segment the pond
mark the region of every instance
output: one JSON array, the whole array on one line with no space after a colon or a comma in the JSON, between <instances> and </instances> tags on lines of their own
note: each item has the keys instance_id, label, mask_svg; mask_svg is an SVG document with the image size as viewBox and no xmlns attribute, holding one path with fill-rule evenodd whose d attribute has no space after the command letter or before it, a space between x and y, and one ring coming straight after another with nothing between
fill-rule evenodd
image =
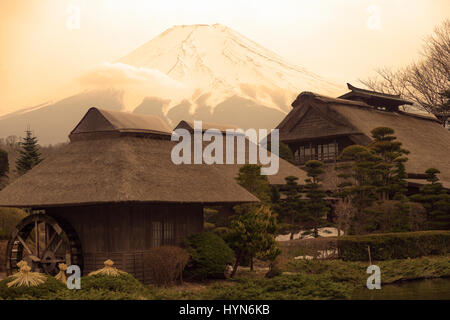
<instances>
[{"instance_id":1,"label":"pond","mask_svg":"<svg viewBox=\"0 0 450 320\"><path fill-rule=\"evenodd\" d=\"M450 300L450 278L442 278L438 279L432 279L398 282L398 283L382 285L380 290L371 290L364 288L357 289L352 295L352 299L357 300Z\"/></svg>"}]
</instances>

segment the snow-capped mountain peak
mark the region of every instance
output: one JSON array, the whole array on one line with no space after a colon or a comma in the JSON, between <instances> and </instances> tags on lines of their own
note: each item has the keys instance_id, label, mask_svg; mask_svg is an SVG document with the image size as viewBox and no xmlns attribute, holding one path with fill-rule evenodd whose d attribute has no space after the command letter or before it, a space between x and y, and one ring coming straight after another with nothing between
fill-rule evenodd
<instances>
[{"instance_id":1,"label":"snow-capped mountain peak","mask_svg":"<svg viewBox=\"0 0 450 320\"><path fill-rule=\"evenodd\" d=\"M227 98L236 95L253 100L266 106L286 111L293 97L301 91L316 91L326 94L334 95L339 91L340 87L303 68L291 64L275 53L265 48L228 27L218 24L212 25L186 25L172 27L134 51L122 58L119 62L136 67L141 67L158 70L188 87L191 95L187 100L194 100L200 96L207 94L206 103L212 108Z\"/></svg>"}]
</instances>

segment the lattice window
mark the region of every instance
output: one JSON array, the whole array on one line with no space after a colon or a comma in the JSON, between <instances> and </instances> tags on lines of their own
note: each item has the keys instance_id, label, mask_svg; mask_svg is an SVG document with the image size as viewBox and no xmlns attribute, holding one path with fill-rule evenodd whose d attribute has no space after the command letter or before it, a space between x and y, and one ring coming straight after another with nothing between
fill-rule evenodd
<instances>
[{"instance_id":1,"label":"lattice window","mask_svg":"<svg viewBox=\"0 0 450 320\"><path fill-rule=\"evenodd\" d=\"M163 245L173 245L175 242L175 233L174 222L170 220L166 220L162 221L152 221L152 247L159 247Z\"/></svg>"},{"instance_id":2,"label":"lattice window","mask_svg":"<svg viewBox=\"0 0 450 320\"><path fill-rule=\"evenodd\" d=\"M175 240L175 236L174 225L173 221L169 221L168 220L164 221L164 231L163 235L164 239L164 245L173 245Z\"/></svg>"},{"instance_id":3,"label":"lattice window","mask_svg":"<svg viewBox=\"0 0 450 320\"><path fill-rule=\"evenodd\" d=\"M295 160L300 164L303 164L310 160L319 160L325 162L329 162L337 160L338 150L338 144L335 142L331 142L329 143L310 143L299 146L297 150L294 153Z\"/></svg>"},{"instance_id":4,"label":"lattice window","mask_svg":"<svg viewBox=\"0 0 450 320\"><path fill-rule=\"evenodd\" d=\"M162 226L162 222L158 221L153 221L152 224L152 247L160 247L162 244L162 235L163 231Z\"/></svg>"}]
</instances>

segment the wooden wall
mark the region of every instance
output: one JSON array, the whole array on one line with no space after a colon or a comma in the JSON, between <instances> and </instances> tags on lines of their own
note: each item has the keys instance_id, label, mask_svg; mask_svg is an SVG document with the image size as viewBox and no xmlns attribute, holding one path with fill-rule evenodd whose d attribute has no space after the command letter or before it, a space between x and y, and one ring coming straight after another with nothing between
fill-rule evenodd
<instances>
[{"instance_id":1,"label":"wooden wall","mask_svg":"<svg viewBox=\"0 0 450 320\"><path fill-rule=\"evenodd\" d=\"M145 281L143 261L143 256L150 248L165 245L181 245L188 235L203 231L203 207L199 205L111 205L71 207L47 209L46 213L53 216L58 216L63 218L72 225L81 240L84 262L83 275L103 267L103 262L107 259L113 260L118 268L133 274L141 281Z\"/></svg>"}]
</instances>

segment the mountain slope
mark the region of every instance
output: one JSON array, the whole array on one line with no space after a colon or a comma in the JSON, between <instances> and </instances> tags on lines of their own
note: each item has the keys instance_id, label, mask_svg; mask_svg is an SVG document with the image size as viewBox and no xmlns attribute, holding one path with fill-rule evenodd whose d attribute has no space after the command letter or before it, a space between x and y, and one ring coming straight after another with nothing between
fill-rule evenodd
<instances>
[{"instance_id":1,"label":"mountain slope","mask_svg":"<svg viewBox=\"0 0 450 320\"><path fill-rule=\"evenodd\" d=\"M48 103L0 117L0 138L12 135L23 136L24 130L29 126L35 133L42 144L65 142L69 133L87 110L93 106L115 110L127 110L136 113L157 115L166 121L173 127L181 120L200 120L223 124L233 124L242 128L274 128L290 109L290 104L300 91L313 91L328 95L335 96L344 91L340 87L303 68L289 63L279 56L224 25L206 25L174 26L113 64L105 62L80 77L72 89L76 93L80 84L83 92L54 103Z\"/></svg>"},{"instance_id":2,"label":"mountain slope","mask_svg":"<svg viewBox=\"0 0 450 320\"><path fill-rule=\"evenodd\" d=\"M12 135L23 137L28 126L39 139L39 143L44 145L49 144L53 144L67 141L69 133L73 129L90 107L97 106L113 110L120 110L123 108L122 97L123 93L119 91L109 90L94 91L84 92L67 98L52 104L40 106L25 112L17 112L0 117L0 137L6 137Z\"/></svg>"},{"instance_id":3,"label":"mountain slope","mask_svg":"<svg viewBox=\"0 0 450 320\"><path fill-rule=\"evenodd\" d=\"M231 97L238 96L252 100L257 104L287 112L294 97L301 91L316 91L323 94L334 95L340 91L340 87L303 68L291 64L279 56L233 30L220 24L208 25L174 26L118 61L139 68L156 69L187 86L190 90L191 97L183 97L192 103L191 112L199 105L195 102L200 96L209 95L203 103L214 109L217 105ZM171 107L181 102L174 101Z\"/></svg>"}]
</instances>

